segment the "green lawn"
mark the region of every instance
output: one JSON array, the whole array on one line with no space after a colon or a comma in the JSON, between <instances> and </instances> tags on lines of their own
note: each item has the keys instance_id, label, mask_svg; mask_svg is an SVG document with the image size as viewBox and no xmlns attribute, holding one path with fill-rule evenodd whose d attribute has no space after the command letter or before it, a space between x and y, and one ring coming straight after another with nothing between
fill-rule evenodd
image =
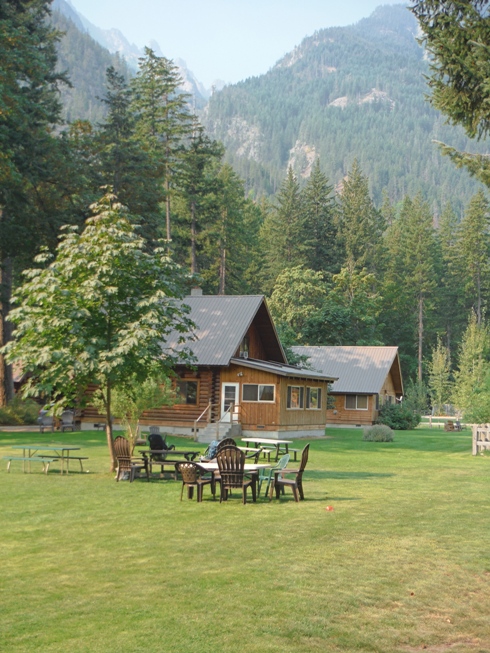
<instances>
[{"instance_id":1,"label":"green lawn","mask_svg":"<svg viewBox=\"0 0 490 653\"><path fill-rule=\"evenodd\" d=\"M262 500L243 506L237 494L226 504L213 503L207 486L203 504L185 499L180 503L180 483L170 480L115 482L108 470L108 458L103 433L31 434L0 433L3 455L9 452L9 445L41 439L81 444L89 473L61 476L56 465L46 477L37 463L31 474L22 474L21 463L14 461L9 475L3 460L0 472L1 511L0 650L10 653L29 652L216 652L413 652L453 653L490 651L490 457L471 455L471 434L424 429L396 433L394 443L364 443L358 430L328 429L329 439L313 440L305 480L306 501L296 504L289 493L280 503ZM171 438L182 446L190 442Z\"/></svg>"}]
</instances>

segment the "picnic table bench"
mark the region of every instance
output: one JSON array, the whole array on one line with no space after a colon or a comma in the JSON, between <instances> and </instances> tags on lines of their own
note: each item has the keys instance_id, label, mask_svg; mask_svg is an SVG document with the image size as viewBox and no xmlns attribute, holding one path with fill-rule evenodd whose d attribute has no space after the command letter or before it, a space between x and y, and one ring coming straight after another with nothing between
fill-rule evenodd
<instances>
[{"instance_id":1,"label":"picnic table bench","mask_svg":"<svg viewBox=\"0 0 490 653\"><path fill-rule=\"evenodd\" d=\"M66 464L67 473L69 470L69 462L72 460L78 460L80 465L81 472L83 472L83 467L82 460L88 460L88 456L78 456L70 455L66 456L56 455L55 454L51 455L37 454L37 458L52 458L51 462L62 460L67 463Z\"/></svg>"},{"instance_id":2,"label":"picnic table bench","mask_svg":"<svg viewBox=\"0 0 490 653\"><path fill-rule=\"evenodd\" d=\"M9 473L12 460L13 461L23 461L23 470L26 474L26 467L25 463L28 462L28 470L30 474L30 462L41 462L43 466L43 471L46 475L48 471L50 464L59 458L55 458L44 456L20 456L12 455L10 456L3 456L3 460L8 460L7 468L7 472Z\"/></svg>"}]
</instances>

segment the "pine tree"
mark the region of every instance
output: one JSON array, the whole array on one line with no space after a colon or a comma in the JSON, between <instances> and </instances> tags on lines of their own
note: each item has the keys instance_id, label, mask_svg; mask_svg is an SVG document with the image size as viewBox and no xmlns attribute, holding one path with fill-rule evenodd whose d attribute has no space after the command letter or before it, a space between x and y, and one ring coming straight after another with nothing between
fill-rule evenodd
<instances>
[{"instance_id":1,"label":"pine tree","mask_svg":"<svg viewBox=\"0 0 490 653\"><path fill-rule=\"evenodd\" d=\"M306 254L306 266L314 270L336 273L340 270L341 258L337 236L337 227L335 221L335 200L333 196L333 188L321 170L319 158L317 159L309 179L302 193L302 210L304 215L305 237L308 247Z\"/></svg>"},{"instance_id":2,"label":"pine tree","mask_svg":"<svg viewBox=\"0 0 490 653\"><path fill-rule=\"evenodd\" d=\"M61 108L57 94L58 83L64 81L64 77L56 72L56 43L58 35L49 24L50 2L46 0L4 0L0 5L0 156L0 347L10 339L10 328L7 320L14 274L19 271L39 244L57 232L52 226L59 216L44 210L44 200L50 207L59 177L61 150L52 130L60 121ZM14 395L11 370L0 353L0 407Z\"/></svg>"},{"instance_id":3,"label":"pine tree","mask_svg":"<svg viewBox=\"0 0 490 653\"><path fill-rule=\"evenodd\" d=\"M434 292L437 284L436 263L437 246L433 224L433 218L429 208L419 194L415 199L405 198L399 217L387 232L389 260L384 282L385 320L385 342L403 344L404 356L408 356L409 365L412 370L415 358L417 380L422 381L422 367L424 344L431 336L429 326L434 298Z\"/></svg>"},{"instance_id":4,"label":"pine tree","mask_svg":"<svg viewBox=\"0 0 490 653\"><path fill-rule=\"evenodd\" d=\"M357 161L355 161L340 194L339 211L339 231L341 240L345 250L345 263L350 269L361 270L365 268L370 272L375 274L381 271L384 259L382 238L385 226L382 215L375 207L369 193L368 179L363 174Z\"/></svg>"},{"instance_id":5,"label":"pine tree","mask_svg":"<svg viewBox=\"0 0 490 653\"><path fill-rule=\"evenodd\" d=\"M177 207L178 239L181 247L188 249L188 256L191 274L196 275L200 270L199 259L202 242L208 233L213 230L213 225L217 221L218 207L218 196L221 191L220 183L218 177L219 165L224 152L221 145L207 136L202 127L195 118L192 135L182 157L182 163L180 169Z\"/></svg>"},{"instance_id":6,"label":"pine tree","mask_svg":"<svg viewBox=\"0 0 490 653\"><path fill-rule=\"evenodd\" d=\"M131 107L136 117L135 133L154 158L164 188L166 212L166 223L165 232L167 240L171 241L171 196L182 165L183 144L192 130L192 118L188 109L189 96L181 91L182 80L174 63L165 57L159 57L149 48L145 48L145 56L140 59L139 69L131 84L133 98Z\"/></svg>"},{"instance_id":7,"label":"pine tree","mask_svg":"<svg viewBox=\"0 0 490 653\"><path fill-rule=\"evenodd\" d=\"M475 390L482 385L489 369L490 335L488 327L484 321L478 324L476 313L471 312L467 328L463 336L459 351L457 369L454 374L454 386L452 396L452 401L459 410L463 412L472 408L472 398Z\"/></svg>"},{"instance_id":8,"label":"pine tree","mask_svg":"<svg viewBox=\"0 0 490 653\"><path fill-rule=\"evenodd\" d=\"M490 289L490 265L489 261L490 251L489 216L489 205L483 191L479 191L472 199L461 223L459 238L460 257L460 267L464 280L466 295L466 308L471 308L475 311L477 323L481 323L485 303L484 299Z\"/></svg>"},{"instance_id":9,"label":"pine tree","mask_svg":"<svg viewBox=\"0 0 490 653\"><path fill-rule=\"evenodd\" d=\"M448 203L442 213L437 234L441 253L439 267L440 280L437 292L437 310L440 327L445 337L450 359L453 359L456 352L455 343L459 342L465 328L466 314L460 263L461 258L458 237L459 226L457 216Z\"/></svg>"},{"instance_id":10,"label":"pine tree","mask_svg":"<svg viewBox=\"0 0 490 653\"><path fill-rule=\"evenodd\" d=\"M287 175L276 197L276 202L267 216L261 234L266 254L266 271L269 287L273 285L278 275L286 268L306 265L308 246L305 242L305 217L303 211L301 195L299 185L291 167L289 167Z\"/></svg>"}]
</instances>

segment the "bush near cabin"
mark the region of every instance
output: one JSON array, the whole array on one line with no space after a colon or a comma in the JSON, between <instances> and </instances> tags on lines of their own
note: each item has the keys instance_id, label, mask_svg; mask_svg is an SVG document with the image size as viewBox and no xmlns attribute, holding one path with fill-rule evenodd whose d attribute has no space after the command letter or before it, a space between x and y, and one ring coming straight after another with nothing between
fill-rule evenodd
<instances>
[{"instance_id":1,"label":"bush near cabin","mask_svg":"<svg viewBox=\"0 0 490 653\"><path fill-rule=\"evenodd\" d=\"M378 418L375 423L389 426L392 430L411 430L417 427L421 420L421 415L415 412L410 408L402 403L397 403L393 404L385 404L380 409Z\"/></svg>"}]
</instances>

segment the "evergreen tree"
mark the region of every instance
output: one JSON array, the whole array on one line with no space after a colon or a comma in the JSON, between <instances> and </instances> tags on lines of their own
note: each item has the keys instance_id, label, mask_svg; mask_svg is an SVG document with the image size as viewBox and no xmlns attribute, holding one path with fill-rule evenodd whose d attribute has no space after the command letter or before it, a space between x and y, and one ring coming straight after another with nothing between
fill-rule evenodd
<instances>
[{"instance_id":1,"label":"evergreen tree","mask_svg":"<svg viewBox=\"0 0 490 653\"><path fill-rule=\"evenodd\" d=\"M102 101L107 108L105 121L101 124L96 138L101 181L98 185L111 188L122 204L129 208L130 215L135 215L142 229L142 234L150 241L158 237L158 231L162 221L160 205L165 198L157 167L151 153L144 147L144 143L135 136L135 117L131 109L132 93L124 77L111 66L107 71L107 92Z\"/></svg>"},{"instance_id":2,"label":"evergreen tree","mask_svg":"<svg viewBox=\"0 0 490 653\"><path fill-rule=\"evenodd\" d=\"M218 213L218 196L221 192L221 186L218 177L219 164L223 155L222 146L208 137L195 118L192 136L183 155L179 178L178 199L178 239L182 247L187 248L191 274L196 275L199 271L199 256L203 241L213 229Z\"/></svg>"},{"instance_id":3,"label":"evergreen tree","mask_svg":"<svg viewBox=\"0 0 490 653\"><path fill-rule=\"evenodd\" d=\"M431 57L429 84L432 92L431 103L446 115L451 123L462 125L468 135L472 137L484 138L490 131L490 87L488 83L490 76L490 61L488 55L489 29L488 0L467 0L463 2L455 0L417 0L411 9L417 18L423 33L423 41ZM490 187L490 163L486 155L469 154L451 147L443 146L443 152L449 155L457 165L465 167L485 184Z\"/></svg>"},{"instance_id":4,"label":"evergreen tree","mask_svg":"<svg viewBox=\"0 0 490 653\"><path fill-rule=\"evenodd\" d=\"M399 217L388 231L387 240L389 259L384 284L385 318L385 341L402 345L406 359L412 372L416 370L417 379L422 381L422 366L424 343L431 338L431 319L435 289L437 284L436 263L437 246L432 215L428 206L419 195L413 201L410 197L405 198Z\"/></svg>"},{"instance_id":5,"label":"evergreen tree","mask_svg":"<svg viewBox=\"0 0 490 653\"><path fill-rule=\"evenodd\" d=\"M478 325L482 322L483 311L486 303L485 299L490 289L490 264L489 260L490 252L489 214L489 204L482 190L472 198L461 224L459 239L460 257L460 267L464 284L467 309L474 309Z\"/></svg>"},{"instance_id":6,"label":"evergreen tree","mask_svg":"<svg viewBox=\"0 0 490 653\"><path fill-rule=\"evenodd\" d=\"M452 401L459 410L463 412L470 410L472 406L472 400L475 392L483 383L489 371L490 333L485 321L478 323L476 315L473 311L470 316L467 328L463 336L459 351L457 369L454 374L454 386L452 396Z\"/></svg>"},{"instance_id":7,"label":"evergreen tree","mask_svg":"<svg viewBox=\"0 0 490 653\"><path fill-rule=\"evenodd\" d=\"M46 0L3 0L0 4L0 251L0 347L8 341L11 332L8 323L13 276L22 267L39 244L53 236L57 231L52 224L58 220L58 212L53 215L44 209L45 202L51 208L59 179L61 149L54 135L54 126L60 122L60 105L57 94L58 83L64 79L56 70L56 43L58 35L49 24L50 1ZM4 357L0 353L0 407L13 397L12 369L5 364Z\"/></svg>"},{"instance_id":8,"label":"evergreen tree","mask_svg":"<svg viewBox=\"0 0 490 653\"><path fill-rule=\"evenodd\" d=\"M317 159L307 183L302 193L302 209L304 216L304 226L305 230L304 237L308 246L306 253L306 266L314 270L337 273L341 266L341 254L337 237L337 227L335 221L335 200L333 196L333 188L329 183L327 178L321 170L319 158Z\"/></svg>"},{"instance_id":9,"label":"evergreen tree","mask_svg":"<svg viewBox=\"0 0 490 653\"><path fill-rule=\"evenodd\" d=\"M383 243L384 223L382 215L375 207L369 193L368 179L363 174L357 161L355 161L340 194L339 209L339 230L342 243L345 249L345 261L350 270L361 270L365 268L374 274L379 273L383 267Z\"/></svg>"},{"instance_id":10,"label":"evergreen tree","mask_svg":"<svg viewBox=\"0 0 490 653\"><path fill-rule=\"evenodd\" d=\"M276 202L266 218L261 235L266 253L266 273L268 277L267 285L272 286L280 272L286 268L306 265L308 246L305 242L305 222L299 185L290 165L286 176L276 197Z\"/></svg>"},{"instance_id":11,"label":"evergreen tree","mask_svg":"<svg viewBox=\"0 0 490 653\"><path fill-rule=\"evenodd\" d=\"M133 95L131 108L135 112L136 120L135 133L154 158L164 188L166 213L166 225L165 232L167 240L171 241L171 195L180 171L182 161L183 143L192 131L192 118L188 109L189 96L181 91L182 81L177 68L172 61L164 57L159 57L149 48L145 48L145 56L140 59L139 69L131 84Z\"/></svg>"},{"instance_id":12,"label":"evergreen tree","mask_svg":"<svg viewBox=\"0 0 490 653\"><path fill-rule=\"evenodd\" d=\"M465 328L466 314L463 288L460 264L461 256L458 235L459 226L457 216L450 205L446 204L440 219L439 229L437 234L441 253L439 267L439 286L437 291L436 304L440 329L444 335L449 354L450 361L456 353L455 343L459 342Z\"/></svg>"}]
</instances>

